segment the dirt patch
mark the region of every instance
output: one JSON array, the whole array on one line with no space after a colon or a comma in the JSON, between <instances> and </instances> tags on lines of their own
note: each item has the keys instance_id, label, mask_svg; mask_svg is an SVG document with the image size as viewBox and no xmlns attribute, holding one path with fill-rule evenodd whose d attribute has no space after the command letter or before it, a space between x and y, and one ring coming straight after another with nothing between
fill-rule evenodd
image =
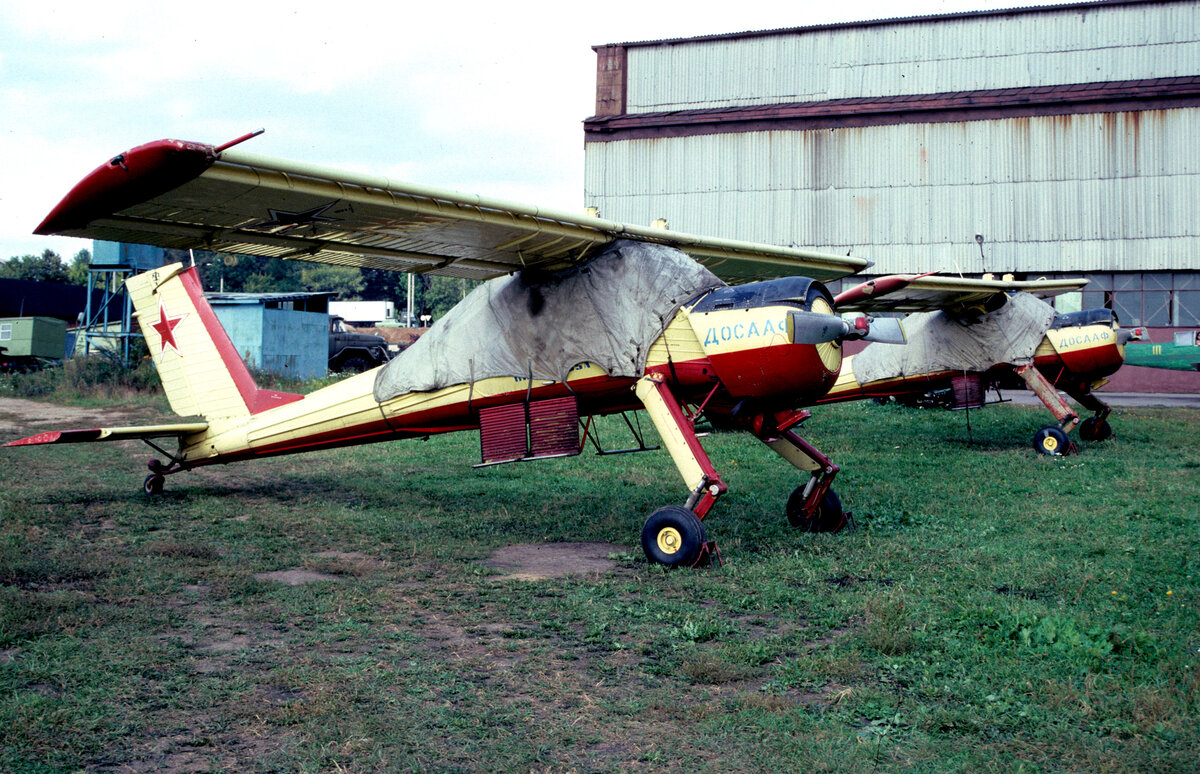
<instances>
[{"instance_id":1,"label":"dirt patch","mask_svg":"<svg viewBox=\"0 0 1200 774\"><path fill-rule=\"evenodd\" d=\"M42 429L87 428L106 425L128 424L128 419L134 412L122 409L103 407L74 407L18 398L0 398L0 434L17 433L28 435Z\"/></svg>"},{"instance_id":2,"label":"dirt patch","mask_svg":"<svg viewBox=\"0 0 1200 774\"><path fill-rule=\"evenodd\" d=\"M606 574L616 569L616 562L608 557L612 554L625 552L623 547L606 543L569 542L565 543L512 545L498 549L485 561L486 566L504 573L499 579L532 581L576 575Z\"/></svg>"},{"instance_id":3,"label":"dirt patch","mask_svg":"<svg viewBox=\"0 0 1200 774\"><path fill-rule=\"evenodd\" d=\"M339 581L338 577L330 574L303 569L292 569L254 574L255 579L274 581L290 586L299 586L309 583L325 581Z\"/></svg>"},{"instance_id":4,"label":"dirt patch","mask_svg":"<svg viewBox=\"0 0 1200 774\"><path fill-rule=\"evenodd\" d=\"M361 552L349 551L327 550L315 554L314 558L308 568L316 572L321 572L339 576L348 575L358 577L368 575L388 567L389 563Z\"/></svg>"}]
</instances>

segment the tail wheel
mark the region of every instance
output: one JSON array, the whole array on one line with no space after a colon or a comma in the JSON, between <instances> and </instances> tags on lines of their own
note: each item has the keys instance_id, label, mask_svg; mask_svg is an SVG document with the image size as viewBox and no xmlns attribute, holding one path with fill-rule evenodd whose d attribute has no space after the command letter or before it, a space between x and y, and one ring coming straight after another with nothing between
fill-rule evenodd
<instances>
[{"instance_id":1,"label":"tail wheel","mask_svg":"<svg viewBox=\"0 0 1200 774\"><path fill-rule=\"evenodd\" d=\"M1107 420L1094 417L1088 417L1082 421L1079 427L1079 434L1081 439L1089 441L1102 441L1112 437L1113 433L1111 426Z\"/></svg>"},{"instance_id":2,"label":"tail wheel","mask_svg":"<svg viewBox=\"0 0 1200 774\"><path fill-rule=\"evenodd\" d=\"M641 539L644 552L650 561L670 567L689 566L695 563L705 543L705 532L701 522L692 511L681 506L671 505L659 509L652 513L644 524Z\"/></svg>"},{"instance_id":3,"label":"tail wheel","mask_svg":"<svg viewBox=\"0 0 1200 774\"><path fill-rule=\"evenodd\" d=\"M1069 438L1063 430L1056 426L1048 426L1040 429L1034 436L1033 447L1041 454L1049 456L1060 456L1068 453L1070 446Z\"/></svg>"},{"instance_id":4,"label":"tail wheel","mask_svg":"<svg viewBox=\"0 0 1200 774\"><path fill-rule=\"evenodd\" d=\"M789 498L786 507L786 515L789 522L793 527L802 528L809 532L839 532L847 525L847 518L837 494L831 489L827 490L814 511L810 514L804 514L803 505L806 498L803 485L795 489Z\"/></svg>"}]
</instances>

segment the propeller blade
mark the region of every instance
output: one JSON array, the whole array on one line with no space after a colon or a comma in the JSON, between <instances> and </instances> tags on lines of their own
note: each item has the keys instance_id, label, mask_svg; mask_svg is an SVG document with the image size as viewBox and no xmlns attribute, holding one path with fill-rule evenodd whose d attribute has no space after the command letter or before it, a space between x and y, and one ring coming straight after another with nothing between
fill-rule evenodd
<instances>
[{"instance_id":1,"label":"propeller blade","mask_svg":"<svg viewBox=\"0 0 1200 774\"><path fill-rule=\"evenodd\" d=\"M869 321L869 329L863 340L871 342L891 344L906 344L906 338L900 318L874 318Z\"/></svg>"},{"instance_id":2,"label":"propeller blade","mask_svg":"<svg viewBox=\"0 0 1200 774\"><path fill-rule=\"evenodd\" d=\"M838 340L852 331L852 327L847 325L841 318L833 315L817 313L806 311L792 311L789 318L792 331L792 342L797 343L814 345Z\"/></svg>"},{"instance_id":3,"label":"propeller blade","mask_svg":"<svg viewBox=\"0 0 1200 774\"><path fill-rule=\"evenodd\" d=\"M792 311L789 316L792 342L813 345L829 342L860 339L872 342L894 344L904 344L907 342L900 318L885 318L871 319L860 316L850 321L834 315L803 311Z\"/></svg>"}]
</instances>

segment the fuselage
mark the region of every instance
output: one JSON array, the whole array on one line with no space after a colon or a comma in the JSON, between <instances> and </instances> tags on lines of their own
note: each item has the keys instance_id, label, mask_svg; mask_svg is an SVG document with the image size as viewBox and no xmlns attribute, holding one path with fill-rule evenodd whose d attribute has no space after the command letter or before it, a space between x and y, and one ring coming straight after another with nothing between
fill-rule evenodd
<instances>
[{"instance_id":1,"label":"fuselage","mask_svg":"<svg viewBox=\"0 0 1200 774\"><path fill-rule=\"evenodd\" d=\"M576 365L564 381L546 381L517 376L495 377L426 392L409 392L379 403L373 395L378 369L353 376L295 401L244 418L211 422L209 430L184 438L180 455L182 468L202 465L472 429L480 427L480 412L493 407L574 396L579 416L604 415L643 407L632 389L638 378L610 376L597 366L587 362ZM799 310L833 312L829 294L820 283L804 278L787 278L709 291L678 310L652 344L646 358L645 373L661 375L681 401L707 404L713 411L732 411L740 403L752 402L756 409L780 410L813 403L832 386L842 363L838 343L814 345L793 342L788 312Z\"/></svg>"},{"instance_id":2,"label":"fuselage","mask_svg":"<svg viewBox=\"0 0 1200 774\"><path fill-rule=\"evenodd\" d=\"M1046 332L1033 357L1033 364L1051 384L1064 387L1082 385L1092 386L1118 370L1124 362L1124 350L1118 325L1107 310L1096 310L1076 316L1062 315ZM948 388L953 378L962 375L962 370L942 370L909 374L862 384L856 379L854 371L854 356L847 356L837 382L817 403L839 402L867 398L919 394ZM981 373L985 382L1012 385L1014 364L1000 362ZM892 345L870 344L874 347Z\"/></svg>"}]
</instances>

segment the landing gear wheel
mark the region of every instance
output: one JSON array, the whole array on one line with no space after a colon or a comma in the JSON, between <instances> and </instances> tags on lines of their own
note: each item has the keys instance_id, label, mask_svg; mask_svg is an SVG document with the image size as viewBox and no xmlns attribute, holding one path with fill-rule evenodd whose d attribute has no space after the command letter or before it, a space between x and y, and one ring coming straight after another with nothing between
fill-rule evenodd
<instances>
[{"instance_id":1,"label":"landing gear wheel","mask_svg":"<svg viewBox=\"0 0 1200 774\"><path fill-rule=\"evenodd\" d=\"M1102 441L1112 437L1113 433L1111 426L1106 419L1098 419L1095 417L1088 417L1082 421L1079 427L1079 434L1081 439L1089 441Z\"/></svg>"},{"instance_id":2,"label":"landing gear wheel","mask_svg":"<svg viewBox=\"0 0 1200 774\"><path fill-rule=\"evenodd\" d=\"M802 528L809 532L839 532L846 526L847 520L838 496L832 489L828 489L810 518L805 518L802 509L805 499L804 486L799 486L791 493L786 506L786 514L788 521L793 527Z\"/></svg>"},{"instance_id":3,"label":"landing gear wheel","mask_svg":"<svg viewBox=\"0 0 1200 774\"><path fill-rule=\"evenodd\" d=\"M702 523L690 509L672 504L659 509L652 513L643 526L641 541L645 554L650 561L670 567L689 566L695 563L705 543L705 533Z\"/></svg>"},{"instance_id":4,"label":"landing gear wheel","mask_svg":"<svg viewBox=\"0 0 1200 774\"><path fill-rule=\"evenodd\" d=\"M1052 456L1060 456L1066 454L1070 447L1070 442L1066 433L1056 426L1049 426L1041 428L1035 435L1033 442L1034 448L1043 455Z\"/></svg>"},{"instance_id":5,"label":"landing gear wheel","mask_svg":"<svg viewBox=\"0 0 1200 774\"><path fill-rule=\"evenodd\" d=\"M163 492L165 477L160 474L154 473L147 476L144 482L143 489L146 494L151 495L159 495Z\"/></svg>"}]
</instances>

